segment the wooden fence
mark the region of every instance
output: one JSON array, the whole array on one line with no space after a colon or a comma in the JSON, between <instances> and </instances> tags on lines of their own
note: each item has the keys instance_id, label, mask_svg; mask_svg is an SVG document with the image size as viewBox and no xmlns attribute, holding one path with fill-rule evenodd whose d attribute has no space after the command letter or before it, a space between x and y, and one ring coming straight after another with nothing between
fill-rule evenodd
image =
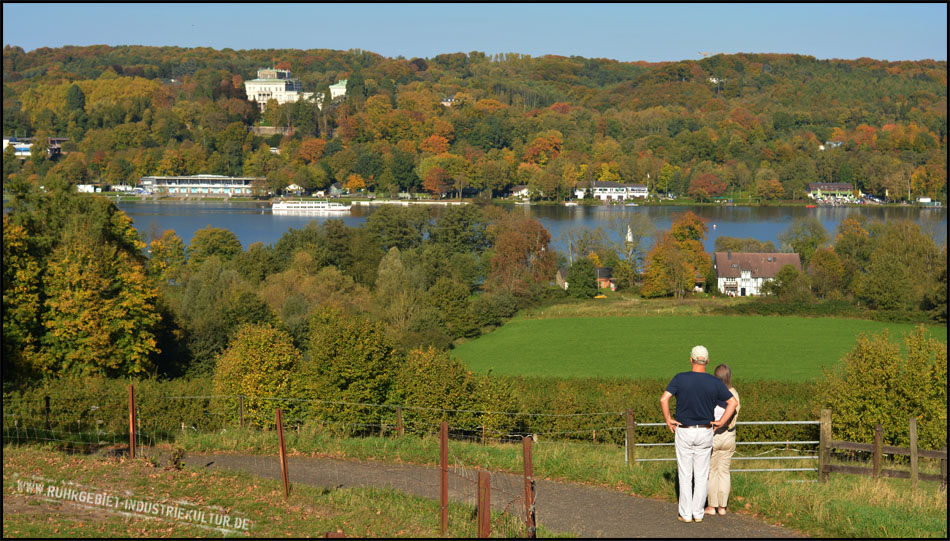
<instances>
[{"instance_id":1,"label":"wooden fence","mask_svg":"<svg viewBox=\"0 0 950 541\"><path fill-rule=\"evenodd\" d=\"M819 482L826 482L830 473L845 473L871 476L876 479L882 476L886 477L911 479L913 488L916 489L919 479L939 482L941 491L946 489L947 477L947 447L945 446L939 451L919 449L917 445L917 418L910 417L908 423L910 442L910 447L897 447L883 444L883 428L881 424L875 425L875 440L873 444L850 442L831 439L831 410L825 409L821 410L819 460ZM831 449L872 452L872 468L830 464ZM882 469L882 459L884 454L906 456L910 457L910 471L887 469ZM940 460L940 474L919 473L918 457L931 458Z\"/></svg>"}]
</instances>

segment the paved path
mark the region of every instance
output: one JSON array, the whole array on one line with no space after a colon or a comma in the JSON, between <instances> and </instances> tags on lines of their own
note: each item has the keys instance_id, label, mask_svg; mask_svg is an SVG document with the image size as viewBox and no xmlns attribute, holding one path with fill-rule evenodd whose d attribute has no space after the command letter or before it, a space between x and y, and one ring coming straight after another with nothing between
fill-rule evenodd
<instances>
[{"instance_id":1,"label":"paved path","mask_svg":"<svg viewBox=\"0 0 950 541\"><path fill-rule=\"evenodd\" d=\"M731 538L739 537L770 538L805 537L801 533L785 528L771 525L753 517L732 513L725 516L709 516L699 525L678 522L675 503L638 497L602 488L544 480L536 480L536 515L538 524L554 532L572 532L582 537ZM389 487L402 492L432 499L439 499L439 471L438 467L376 462L362 462L325 458L289 457L288 462L291 484L299 483L332 489L361 486ZM192 466L243 471L271 479L281 479L279 461L275 458L231 454L187 455L184 462ZM516 494L523 485L523 477L508 474L493 474L493 492L500 486L501 491L492 495L493 508L506 506L506 494ZM454 501L473 504L475 489L473 482L455 474L450 476L449 497ZM470 477L468 471L462 477Z\"/></svg>"}]
</instances>

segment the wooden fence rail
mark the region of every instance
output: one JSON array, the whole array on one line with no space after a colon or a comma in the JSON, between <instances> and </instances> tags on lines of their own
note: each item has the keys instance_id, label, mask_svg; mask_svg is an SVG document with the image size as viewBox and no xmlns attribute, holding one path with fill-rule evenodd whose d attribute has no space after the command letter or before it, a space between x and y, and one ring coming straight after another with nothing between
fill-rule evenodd
<instances>
[{"instance_id":1,"label":"wooden fence rail","mask_svg":"<svg viewBox=\"0 0 950 541\"><path fill-rule=\"evenodd\" d=\"M886 477L911 479L913 487L916 491L918 479L939 482L941 491L947 488L947 447L945 446L939 451L917 449L917 418L910 417L908 423L911 447L903 447L883 445L883 428L881 424L875 425L875 443L871 444L858 443L831 439L831 411L824 408L821 412L821 440L819 451L819 482L826 482L830 473L845 473L870 476L874 478ZM834 465L830 464L830 453L832 449L872 452L872 468L856 466ZM883 469L882 458L884 454L906 456L911 458L910 471L903 470ZM931 458L940 460L940 474L919 473L917 457Z\"/></svg>"}]
</instances>

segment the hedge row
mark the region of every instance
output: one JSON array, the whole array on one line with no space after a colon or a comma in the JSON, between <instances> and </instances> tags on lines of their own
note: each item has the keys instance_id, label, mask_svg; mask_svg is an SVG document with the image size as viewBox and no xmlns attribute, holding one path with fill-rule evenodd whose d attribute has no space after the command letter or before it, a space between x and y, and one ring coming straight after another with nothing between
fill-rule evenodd
<instances>
[{"instance_id":1,"label":"hedge row","mask_svg":"<svg viewBox=\"0 0 950 541\"><path fill-rule=\"evenodd\" d=\"M439 400L421 404L395 402L381 407L354 407L333 427L366 427L374 433L379 425L396 426L396 405L402 405L402 423L409 431L434 433L440 420L449 422L455 431L469 430L476 435L484 424L489 436L532 433L546 439L591 440L596 429L598 442L624 443L625 409L631 409L638 423L662 422L659 400L667 381L656 380L559 379L491 376L468 390L475 393L462 411L438 411ZM95 426L98 431L121 436L128 432L128 381L98 378L64 379L45 382L32 388L4 394L4 438L14 426L39 428L68 433L84 432ZM212 397L210 379L160 381L148 380L134 381L140 432L154 438L166 438L183 429L206 432L238 426L240 403L235 397ZM746 386L741 380L734 382L743 404L739 420L818 420L820 407L816 401L816 386L812 383L755 382ZM334 407L317 401L295 399L267 401L265 415L272 420L274 408L281 406L288 425L325 423L327 417L320 410ZM747 441L817 440L817 425L757 425L740 427L740 438ZM636 440L653 443L671 441L666 427L639 427ZM449 392L444 382L433 394ZM344 433L367 432L350 429ZM418 400L419 392L409 393Z\"/></svg>"}]
</instances>

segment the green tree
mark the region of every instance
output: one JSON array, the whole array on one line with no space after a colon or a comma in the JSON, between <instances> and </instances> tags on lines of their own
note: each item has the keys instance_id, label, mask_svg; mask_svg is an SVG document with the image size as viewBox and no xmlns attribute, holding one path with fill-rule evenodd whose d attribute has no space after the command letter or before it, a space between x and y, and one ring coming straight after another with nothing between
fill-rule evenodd
<instances>
[{"instance_id":1,"label":"green tree","mask_svg":"<svg viewBox=\"0 0 950 541\"><path fill-rule=\"evenodd\" d=\"M446 333L453 338L470 337L477 335L479 330L476 319L471 309L469 297L469 289L467 285L445 277L440 277L426 293L425 297L426 303L434 309L442 325L446 329Z\"/></svg>"},{"instance_id":2,"label":"green tree","mask_svg":"<svg viewBox=\"0 0 950 541\"><path fill-rule=\"evenodd\" d=\"M407 428L425 432L433 432L440 422L449 422L451 426L475 426L477 422L472 411L479 409L478 399L480 387L480 382L466 370L462 363L445 352L430 347L425 349L413 349L408 354L405 362L401 363L394 376L394 403L413 406L404 412L404 423Z\"/></svg>"},{"instance_id":3,"label":"green tree","mask_svg":"<svg viewBox=\"0 0 950 541\"><path fill-rule=\"evenodd\" d=\"M38 364L39 340L42 334L40 320L42 312L42 275L40 263L28 251L29 246L26 229L22 226L13 224L7 214L3 215L3 240L2 291L3 309L2 313L3 329L3 372L7 381L15 381L37 375Z\"/></svg>"},{"instance_id":4,"label":"green tree","mask_svg":"<svg viewBox=\"0 0 950 541\"><path fill-rule=\"evenodd\" d=\"M403 251L420 245L429 227L429 210L418 206L411 206L407 207L392 205L383 205L370 214L366 220L365 229L383 250L388 251L391 247L396 247Z\"/></svg>"},{"instance_id":5,"label":"green tree","mask_svg":"<svg viewBox=\"0 0 950 541\"><path fill-rule=\"evenodd\" d=\"M784 265L779 271L774 279L764 283L762 287L762 293L773 296L785 302L809 302L812 298L809 276L805 273L800 271L792 265Z\"/></svg>"},{"instance_id":6,"label":"green tree","mask_svg":"<svg viewBox=\"0 0 950 541\"><path fill-rule=\"evenodd\" d=\"M46 332L41 340L44 373L51 375L65 373L114 377L142 376L152 373L154 368L153 356L157 351L155 335L160 318L156 308L157 293L146 276L144 266L140 260L96 236L89 225L80 222L78 228L69 232L60 246L51 254L45 286L45 303L42 320Z\"/></svg>"},{"instance_id":7,"label":"green tree","mask_svg":"<svg viewBox=\"0 0 950 541\"><path fill-rule=\"evenodd\" d=\"M569 296L577 298L592 298L597 294L598 290L596 279L595 267L591 259L586 257L582 257L575 262L570 268L566 279L568 286L567 292Z\"/></svg>"},{"instance_id":8,"label":"green tree","mask_svg":"<svg viewBox=\"0 0 950 541\"><path fill-rule=\"evenodd\" d=\"M844 273L844 267L835 252L829 248L821 248L814 253L811 263L808 269L815 292L821 298L828 298L840 294L842 283L842 277Z\"/></svg>"},{"instance_id":9,"label":"green tree","mask_svg":"<svg viewBox=\"0 0 950 541\"><path fill-rule=\"evenodd\" d=\"M398 359L382 325L360 315L347 315L338 309L330 307L319 310L311 319L306 356L297 375L306 397L329 402L316 404L314 413L326 420L342 424L365 423L379 423L382 418L382 410L373 408L368 410L355 404L385 404L389 396Z\"/></svg>"},{"instance_id":10,"label":"green tree","mask_svg":"<svg viewBox=\"0 0 950 541\"><path fill-rule=\"evenodd\" d=\"M217 359L213 377L214 394L227 396L227 411L237 411L237 395L244 395L243 401L245 422L260 428L273 426L275 409L279 403L266 398L281 398L294 397L297 393L293 376L301 360L300 352L295 348L289 334L270 325L247 324L238 329L232 341ZM288 404L280 403L286 414Z\"/></svg>"},{"instance_id":11,"label":"green tree","mask_svg":"<svg viewBox=\"0 0 950 541\"><path fill-rule=\"evenodd\" d=\"M947 444L947 345L932 338L923 325L904 336L905 349L903 354L898 344L891 341L887 329L879 335L866 336L862 334L853 348L835 369L827 369L820 386L822 404L832 410L835 439L865 443L873 442L874 427L878 422L884 426L885 445L908 446L907 419L912 416L918 419L918 443L923 448L936 449Z\"/></svg>"},{"instance_id":12,"label":"green tree","mask_svg":"<svg viewBox=\"0 0 950 541\"><path fill-rule=\"evenodd\" d=\"M190 265L198 266L210 256L217 256L224 262L230 261L243 250L240 242L234 233L226 229L209 226L196 231L187 249L188 261Z\"/></svg>"},{"instance_id":13,"label":"green tree","mask_svg":"<svg viewBox=\"0 0 950 541\"><path fill-rule=\"evenodd\" d=\"M788 228L777 236L784 251L798 253L801 259L803 267L807 267L814 252L828 241L828 234L818 218L811 216L795 218Z\"/></svg>"}]
</instances>

